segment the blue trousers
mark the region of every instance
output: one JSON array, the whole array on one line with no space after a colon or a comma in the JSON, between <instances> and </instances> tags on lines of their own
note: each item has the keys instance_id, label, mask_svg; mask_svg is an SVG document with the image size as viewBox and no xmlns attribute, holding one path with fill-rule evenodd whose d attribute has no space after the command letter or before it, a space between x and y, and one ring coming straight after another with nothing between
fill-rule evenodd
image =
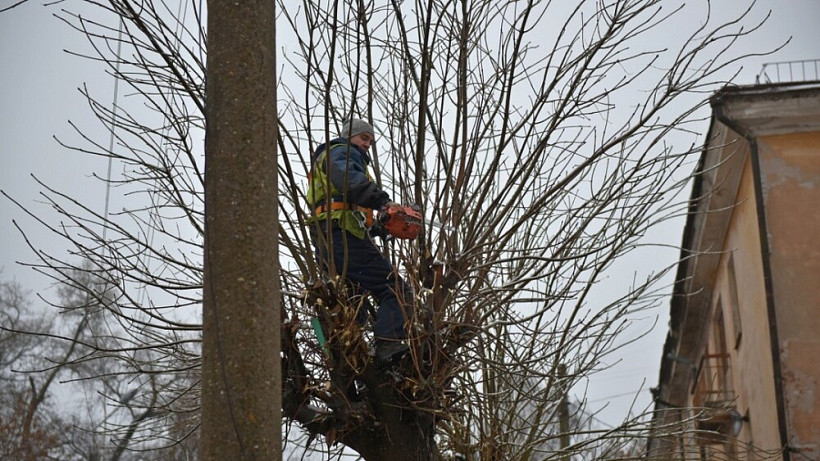
<instances>
[{"instance_id":1,"label":"blue trousers","mask_svg":"<svg viewBox=\"0 0 820 461\"><path fill-rule=\"evenodd\" d=\"M412 307L412 293L405 282L394 270L389 260L383 256L370 237L360 239L341 229L337 225L333 225L331 242L336 273L343 275L353 286L354 290L371 292L378 301L378 307L373 331L376 338L395 339L406 339L405 321L405 313L409 314ZM314 235L314 240L320 264L327 268L328 254L324 244ZM366 318L365 312L360 312L359 320L362 324Z\"/></svg>"}]
</instances>

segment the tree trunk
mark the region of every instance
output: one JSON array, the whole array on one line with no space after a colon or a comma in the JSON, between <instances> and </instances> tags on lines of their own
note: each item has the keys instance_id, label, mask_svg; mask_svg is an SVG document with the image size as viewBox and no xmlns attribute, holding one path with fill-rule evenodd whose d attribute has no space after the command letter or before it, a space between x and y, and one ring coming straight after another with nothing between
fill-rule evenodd
<instances>
[{"instance_id":1,"label":"tree trunk","mask_svg":"<svg viewBox=\"0 0 820 461\"><path fill-rule=\"evenodd\" d=\"M406 396L400 396L394 387L395 384L390 377L370 367L365 376L370 395L369 400L373 407L374 415L381 423L377 425L362 424L357 429L344 434L342 442L355 450L367 461L423 461L439 459L435 438L435 418L431 413L408 406Z\"/></svg>"},{"instance_id":2,"label":"tree trunk","mask_svg":"<svg viewBox=\"0 0 820 461\"><path fill-rule=\"evenodd\" d=\"M203 331L201 452L205 460L246 459L281 460L281 389L277 190L277 135L274 0L259 2L229 2L222 0L208 0L208 48L206 75L205 206Z\"/></svg>"},{"instance_id":3,"label":"tree trunk","mask_svg":"<svg viewBox=\"0 0 820 461\"><path fill-rule=\"evenodd\" d=\"M409 409L405 409L407 420L396 420L382 421L387 427L382 431L364 431L353 437L345 437L344 443L355 450L367 461L425 461L438 459L438 453L434 437L435 432L431 417ZM421 420L416 420L419 416Z\"/></svg>"}]
</instances>

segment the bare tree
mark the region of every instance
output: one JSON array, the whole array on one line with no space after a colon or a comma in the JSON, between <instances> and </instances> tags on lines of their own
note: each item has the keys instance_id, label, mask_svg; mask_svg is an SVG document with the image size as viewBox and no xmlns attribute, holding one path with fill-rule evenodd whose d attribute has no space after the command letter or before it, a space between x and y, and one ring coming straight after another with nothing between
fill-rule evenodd
<instances>
[{"instance_id":1,"label":"bare tree","mask_svg":"<svg viewBox=\"0 0 820 461\"><path fill-rule=\"evenodd\" d=\"M0 285L0 342L3 346L0 359L0 384L3 411L0 450L4 457L26 459L65 458L70 455L71 438L80 430L71 423L71 415L59 410L60 391L55 389L64 381L77 375L73 366L85 350L84 341L90 337L97 312L84 296L77 297L78 292L68 289L59 290L63 318L55 322L53 313L31 307L27 297L19 284L3 281ZM85 286L90 289L93 284L86 280Z\"/></svg>"},{"instance_id":2,"label":"bare tree","mask_svg":"<svg viewBox=\"0 0 820 461\"><path fill-rule=\"evenodd\" d=\"M279 95L278 234L281 261L283 412L307 448L334 451L348 446L367 459L562 459L627 453L645 429L640 419L629 415L614 429L585 424L583 404L568 417L560 405L573 385L603 366L604 358L622 344L631 317L661 299L664 268L607 290L597 290L606 272L641 245L640 238L652 227L685 210L676 194L687 182L686 162L696 150L702 94L731 79L732 45L759 25L747 26L749 9L727 24L712 21L708 1L700 4L703 20L692 30L669 36L662 32L689 10L650 0L587 1L564 6L551 2L458 1L376 4L364 1L280 3L279 30L290 28L280 54ZM44 196L68 225L56 227L32 211L31 216L70 242L77 254L93 262L88 270L117 287L118 295L104 304L132 334L96 351L98 356L131 357L135 351L151 350L150 369L143 360L121 360L133 375L181 376L200 365L198 308L202 303L204 215L203 135L210 123L204 97L204 13L197 2L177 5L116 0L101 5L100 20L65 11L64 20L88 36L92 58L104 62L138 103L109 105L86 90L90 106L114 140L111 145L81 134L83 143L65 144L78 151L107 157L123 166L124 175L109 182L124 204L117 213L105 214L44 185ZM354 114L377 126L376 173L395 200L420 204L428 220L424 234L416 242L387 242L384 247L415 292L409 354L393 372L377 369L369 354L370 333L355 322L355 311L367 302L350 296L343 280L321 272L315 261L307 225L304 192L315 146L335 134L341 120ZM164 402L198 401L199 386L166 386ZM57 274L74 263L40 252L37 269ZM366 399L352 402L350 388L356 377L367 385ZM316 317L328 340L321 344L310 325ZM170 419L176 406L167 403L165 417Z\"/></svg>"},{"instance_id":3,"label":"bare tree","mask_svg":"<svg viewBox=\"0 0 820 461\"><path fill-rule=\"evenodd\" d=\"M31 313L27 296L19 284L3 280L0 284L0 455L5 458L31 459L48 455L60 451L64 444L64 432L66 425L49 404L44 402L54 375L44 381L23 373L27 367L42 367L43 363L36 357L47 349L46 338L16 334L13 330L47 331L52 328L47 322Z\"/></svg>"},{"instance_id":4,"label":"bare tree","mask_svg":"<svg viewBox=\"0 0 820 461\"><path fill-rule=\"evenodd\" d=\"M32 307L19 284L0 281L0 360L0 396L3 406L0 428L0 454L9 459L106 459L110 460L131 459L127 450L152 451L168 459L182 453L197 453L195 447L176 444L166 449L169 444L148 443L140 434L151 428L151 435L180 440L195 430L184 418L192 409L176 403L172 427L151 427L150 422L167 410L162 400L175 394L169 387L182 385L180 377L157 376L146 370L136 379L123 374L131 369L122 366L123 356L105 357L99 354L112 344L109 338L123 339L127 334L110 324L117 320L106 315L99 301L106 298L105 289L85 271L69 271L71 277L58 290L58 301L39 308ZM129 357L134 363L151 363L151 351L138 351ZM193 375L186 380L190 388L199 375Z\"/></svg>"}]
</instances>

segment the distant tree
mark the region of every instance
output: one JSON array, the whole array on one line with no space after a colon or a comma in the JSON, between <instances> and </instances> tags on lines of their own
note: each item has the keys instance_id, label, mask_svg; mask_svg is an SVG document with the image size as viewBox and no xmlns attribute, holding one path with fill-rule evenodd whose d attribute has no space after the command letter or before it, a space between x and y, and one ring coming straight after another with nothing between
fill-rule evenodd
<instances>
[{"instance_id":1,"label":"distant tree","mask_svg":"<svg viewBox=\"0 0 820 461\"><path fill-rule=\"evenodd\" d=\"M115 319L107 318L98 301L105 298L100 286L89 278L89 272L71 271L83 290L78 290L69 284L58 288L58 301L47 308L32 308L28 296L20 285L14 282L0 281L0 411L0 453L3 459L104 459L108 460L133 459L128 450L149 451L168 459L189 459L198 453L195 443L156 443L156 439L181 441L197 430L198 421L192 424L189 414L197 412L198 402L176 402L169 426L158 426L156 416L169 412L159 399L179 391L172 390L175 386L190 387L198 380L198 373L191 372L188 377L158 377L143 367L143 381L123 375L122 357L107 347L113 344L107 339L115 336L120 341L128 334L107 323ZM131 364L151 362L151 351L143 351L131 355ZM95 286L98 297L87 297ZM114 354L108 358L100 355L103 351ZM51 310L58 310L56 318Z\"/></svg>"},{"instance_id":2,"label":"distant tree","mask_svg":"<svg viewBox=\"0 0 820 461\"><path fill-rule=\"evenodd\" d=\"M28 296L19 284L2 280L0 284L0 453L3 459L41 459L49 457L64 457L69 451L65 449L74 430L67 416L60 413L58 403L54 401L54 386L60 378L68 373L67 365L78 353L78 339L86 328L86 323L82 320L73 323L72 339L64 346L55 341L61 329L41 313L34 312L29 303Z\"/></svg>"},{"instance_id":3,"label":"distant tree","mask_svg":"<svg viewBox=\"0 0 820 461\"><path fill-rule=\"evenodd\" d=\"M367 459L564 459L630 450L646 429L639 417L628 414L616 429L581 426L583 405L575 409L574 424L568 425L561 406L573 385L593 374L622 343L631 318L661 298L664 269L604 290L597 289L615 264L644 244L641 236L684 209L677 194L688 181L687 161L699 150L697 110L703 106L702 96L731 78L732 45L759 26L748 27L749 10L740 10L735 21L715 24L706 0L693 10L659 1L503 2L465 0L450 2L304 2L298 7L282 1L277 24L291 29L280 52L279 110L279 187L275 190L279 211L280 270L282 314L283 411L307 449L336 452L348 446ZM168 428L181 402L197 402L200 386L179 379L200 366L200 308L202 304L204 213L203 136L208 123L204 90L206 33L200 3L171 4L114 0L101 6L100 19L67 11L62 18L90 38L91 58L104 62L133 100L115 105L83 89L95 114L114 140L113 147L77 128L84 142L64 145L117 162L124 172L109 183L121 198L115 214L99 211L43 184L45 198L66 225L54 226L39 213L30 213L93 263L87 270L118 288L102 305L121 322L125 336L107 338L118 346L99 347L88 359L115 356L127 369L118 372L143 380L147 373L177 384L161 388L154 428ZM308 234L304 190L314 148L337 131L340 121L354 114L377 126L376 175L395 200L420 204L428 220L423 236L415 242L387 242L385 249L416 292L409 356L393 374L376 369L368 353L369 333L353 320L360 299L352 299L344 284L318 270ZM76 263L37 250L39 270L61 273ZM355 376L366 384L368 393L363 403L350 402L349 386ZM329 341L321 347L310 325L315 316L324 325ZM684 30L680 16L703 13L694 30ZM147 351L151 360L135 359L137 351Z\"/></svg>"}]
</instances>

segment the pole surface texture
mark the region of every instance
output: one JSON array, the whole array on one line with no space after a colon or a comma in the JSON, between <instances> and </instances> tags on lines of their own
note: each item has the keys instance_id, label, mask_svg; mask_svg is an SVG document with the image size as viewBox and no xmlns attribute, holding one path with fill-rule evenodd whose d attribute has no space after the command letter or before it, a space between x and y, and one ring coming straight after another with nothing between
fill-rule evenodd
<instances>
[{"instance_id":1,"label":"pole surface texture","mask_svg":"<svg viewBox=\"0 0 820 461\"><path fill-rule=\"evenodd\" d=\"M205 224L203 326L201 457L206 460L281 460L281 382L279 282L277 200L277 132L275 54L275 0L241 1L209 0L206 81L205 196Z\"/></svg>"}]
</instances>

